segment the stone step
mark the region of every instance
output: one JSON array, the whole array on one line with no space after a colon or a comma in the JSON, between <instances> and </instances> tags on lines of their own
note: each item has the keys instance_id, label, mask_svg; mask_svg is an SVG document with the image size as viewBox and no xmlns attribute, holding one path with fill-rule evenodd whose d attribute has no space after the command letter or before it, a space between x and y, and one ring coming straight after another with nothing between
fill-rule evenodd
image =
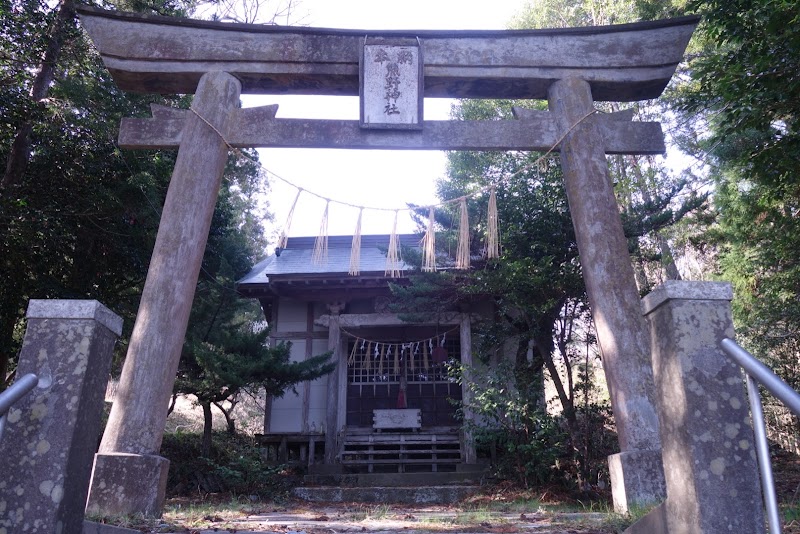
<instances>
[{"instance_id":1,"label":"stone step","mask_svg":"<svg viewBox=\"0 0 800 534\"><path fill-rule=\"evenodd\" d=\"M448 485L446 486L400 487L393 486L389 487L344 487L338 486L298 487L293 490L294 495L299 498L311 502L328 502L332 503L341 502L375 503L382 504L452 504L460 502L478 492L480 485Z\"/></svg>"},{"instance_id":2,"label":"stone step","mask_svg":"<svg viewBox=\"0 0 800 534\"><path fill-rule=\"evenodd\" d=\"M321 473L309 474L304 477L304 483L308 486L338 486L361 487L413 487L463 485L463 486L478 485L486 481L489 476L485 465L476 465L458 464L453 472L384 473L369 473L351 474L331 473L325 474Z\"/></svg>"}]
</instances>

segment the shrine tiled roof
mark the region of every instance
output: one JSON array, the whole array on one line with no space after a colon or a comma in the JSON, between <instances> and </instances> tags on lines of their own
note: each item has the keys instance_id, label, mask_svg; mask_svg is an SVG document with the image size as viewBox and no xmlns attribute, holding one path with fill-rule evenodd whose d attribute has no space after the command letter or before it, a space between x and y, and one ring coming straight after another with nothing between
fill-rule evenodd
<instances>
[{"instance_id":1,"label":"shrine tiled roof","mask_svg":"<svg viewBox=\"0 0 800 534\"><path fill-rule=\"evenodd\" d=\"M268 283L271 277L323 277L327 275L336 276L347 275L350 267L352 236L329 236L328 241L328 250L327 261L322 263L314 263L312 259L316 237L297 237L289 238L285 249L278 250L254 266L252 270L238 282L238 286ZM365 274L383 273L386 268L386 253L389 243L390 235L362 235L361 240L360 263L360 273ZM420 249L421 236L414 234L402 234L398 236L402 248L407 247ZM401 262L401 269L408 270L410 266Z\"/></svg>"}]
</instances>

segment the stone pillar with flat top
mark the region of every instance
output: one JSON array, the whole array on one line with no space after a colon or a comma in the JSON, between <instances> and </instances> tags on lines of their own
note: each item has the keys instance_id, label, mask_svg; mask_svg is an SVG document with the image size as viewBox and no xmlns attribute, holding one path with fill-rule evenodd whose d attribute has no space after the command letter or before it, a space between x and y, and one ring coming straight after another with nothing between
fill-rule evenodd
<instances>
[{"instance_id":1,"label":"stone pillar with flat top","mask_svg":"<svg viewBox=\"0 0 800 534\"><path fill-rule=\"evenodd\" d=\"M643 303L650 330L667 495L666 502L627 531L631 534L714 534L725 532L756 534L765 532L763 508L752 426L742 370L722 352L721 340L734 337L730 305L733 294L729 283L716 282L667 281L645 297Z\"/></svg>"},{"instance_id":2,"label":"stone pillar with flat top","mask_svg":"<svg viewBox=\"0 0 800 534\"><path fill-rule=\"evenodd\" d=\"M0 445L0 533L78 533L82 531L85 506L94 454L102 427L103 401L111 366L114 345L122 330L122 319L98 302L91 300L31 300L27 312L27 328L19 358L18 377L31 373L39 377L39 385L12 406L8 414L8 424Z\"/></svg>"},{"instance_id":3,"label":"stone pillar with flat top","mask_svg":"<svg viewBox=\"0 0 800 534\"><path fill-rule=\"evenodd\" d=\"M203 74L182 131L180 148L162 212L158 233L116 397L95 463L88 506L90 511L112 515L144 514L148 516L161 515L169 462L159 455L167 414L204 251L228 153L228 147L220 132L228 131L228 120L239 106L240 82L229 74L217 71Z\"/></svg>"},{"instance_id":4,"label":"stone pillar with flat top","mask_svg":"<svg viewBox=\"0 0 800 534\"><path fill-rule=\"evenodd\" d=\"M657 503L665 498L657 417L653 396L654 391L649 342L631 262L603 146L603 136L595 123L589 119L595 113L590 85L586 80L571 78L556 81L549 90L549 107L565 136L559 146L566 190L578 247L582 269L602 357L615 420L621 453L608 457L615 509L626 513L631 507Z\"/></svg>"}]
</instances>

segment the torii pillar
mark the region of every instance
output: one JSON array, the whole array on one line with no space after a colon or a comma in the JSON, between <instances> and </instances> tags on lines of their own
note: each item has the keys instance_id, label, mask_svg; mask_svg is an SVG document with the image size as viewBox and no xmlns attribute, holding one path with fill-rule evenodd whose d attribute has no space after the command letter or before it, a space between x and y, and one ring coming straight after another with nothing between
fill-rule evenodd
<instances>
[{"instance_id":1,"label":"torii pillar","mask_svg":"<svg viewBox=\"0 0 800 534\"><path fill-rule=\"evenodd\" d=\"M613 410L621 452L608 458L615 509L626 513L631 505L655 504L663 500L666 494L654 394L655 390L650 352L650 344L625 237L604 151L602 134L592 122L585 120L594 110L591 88L587 81L575 78L556 81L549 89L549 107L563 131L568 132L559 146L566 190L593 319L596 329Z\"/></svg>"},{"instance_id":2,"label":"torii pillar","mask_svg":"<svg viewBox=\"0 0 800 534\"><path fill-rule=\"evenodd\" d=\"M87 510L112 515L145 514L151 516L160 515L164 499L169 461L158 455L193 299L228 151L218 131L225 130L230 116L239 105L240 83L235 77L222 72L209 72L201 77L192 105L198 114L189 113L181 133L182 139L162 213L158 233L116 397L94 465Z\"/></svg>"}]
</instances>

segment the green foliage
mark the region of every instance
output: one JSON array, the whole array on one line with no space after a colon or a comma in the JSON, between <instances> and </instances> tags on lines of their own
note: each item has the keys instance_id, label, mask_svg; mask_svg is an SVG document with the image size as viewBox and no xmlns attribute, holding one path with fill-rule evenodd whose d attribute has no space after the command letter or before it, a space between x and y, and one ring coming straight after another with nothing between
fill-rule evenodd
<instances>
[{"instance_id":1,"label":"green foliage","mask_svg":"<svg viewBox=\"0 0 800 534\"><path fill-rule=\"evenodd\" d=\"M627 0L528 0L523 10L512 22L512 28L554 28L584 26L597 26L630 22L635 19L636 11L634 2Z\"/></svg>"},{"instance_id":2,"label":"green foliage","mask_svg":"<svg viewBox=\"0 0 800 534\"><path fill-rule=\"evenodd\" d=\"M273 499L285 495L292 480L286 473L285 466L270 465L263 459L257 442L252 437L225 433L214 433L212 452L210 456L205 457L201 456L201 435L186 433L165 434L160 453L170 461L170 468L167 485L168 496L193 495L224 492L240 495L256 495Z\"/></svg>"},{"instance_id":3,"label":"green foliage","mask_svg":"<svg viewBox=\"0 0 800 534\"><path fill-rule=\"evenodd\" d=\"M706 161L714 190L715 223L703 235L705 245L717 252L716 277L733 282L735 293L733 308L738 338L753 352L763 359L794 387L800 386L797 350L800 345L800 306L797 301L800 284L800 228L797 215L800 208L800 181L797 170L800 157L800 5L795 1L749 1L693 0L687 7L703 16L699 32L700 50L690 63L691 81L680 86L676 92L675 106L687 131L682 136L684 148Z\"/></svg>"},{"instance_id":4,"label":"green foliage","mask_svg":"<svg viewBox=\"0 0 800 534\"><path fill-rule=\"evenodd\" d=\"M327 353L299 362L290 362L290 344L282 343L272 348L266 346L269 330L252 331L252 322L241 324L223 324L219 330L224 332L223 339L218 339L215 344L208 341L201 342L193 339L187 341L183 354L182 365L176 385L176 391L195 395L200 403L214 403L226 400L249 387L263 387L270 396L281 397L288 388L299 382L315 379L332 371L335 365L327 362L331 354Z\"/></svg>"},{"instance_id":5,"label":"green foliage","mask_svg":"<svg viewBox=\"0 0 800 534\"><path fill-rule=\"evenodd\" d=\"M416 271L409 275L410 284L389 283L394 298L390 306L391 310L399 315L402 320L412 322L434 320L440 314L454 311L468 299L460 290L465 284L465 278L456 273L442 272L428 272ZM407 263L414 264L414 260L411 254L404 253L404 258ZM417 265L421 265L421 261L417 261Z\"/></svg>"},{"instance_id":6,"label":"green foliage","mask_svg":"<svg viewBox=\"0 0 800 534\"><path fill-rule=\"evenodd\" d=\"M150 117L150 103L187 108L191 98L122 94L115 84L73 17L56 26L57 10L40 3L0 1L0 146L0 162L10 157L12 141L29 126L31 149L24 172L0 188L0 305L0 388L21 344L25 306L30 298L87 298L99 300L126 320L122 342L118 346L118 367L135 316L175 158L175 151L120 151L115 142L121 117ZM270 217L257 202L267 183L255 161L232 157L228 164L213 219L193 309L188 344L196 352L252 355L267 335L256 335L250 323L260 320L257 306L237 301L233 281L246 273L265 247L262 222ZM43 66L40 62L45 49L58 43L53 79L43 100L33 99L30 93ZM171 15L185 15L194 3L165 1L145 4L135 2L119 4L124 9Z\"/></svg>"},{"instance_id":7,"label":"green foliage","mask_svg":"<svg viewBox=\"0 0 800 534\"><path fill-rule=\"evenodd\" d=\"M571 420L561 415L550 415L541 407L531 401L530 393L518 389L518 369L510 362L503 362L491 369L484 367L454 367L453 372L460 382L465 382L469 393L469 401L461 406L461 413L468 410L475 418L465 421L465 426L472 434L479 449L496 451L495 469L498 476L528 487L551 483L560 484L569 489L584 492L594 489L598 482L608 480L606 457L617 450L616 438L611 421L611 411L607 402L598 401L587 394L577 406ZM591 388L581 379L577 385L582 390Z\"/></svg>"},{"instance_id":8,"label":"green foliage","mask_svg":"<svg viewBox=\"0 0 800 534\"><path fill-rule=\"evenodd\" d=\"M567 460L562 464L562 475L570 487L582 492L589 492L608 483L609 478L608 467L608 456L618 452L619 447L614 426L612 409L608 400L595 400L583 403L577 403L575 420L569 429L569 452Z\"/></svg>"},{"instance_id":9,"label":"green foliage","mask_svg":"<svg viewBox=\"0 0 800 534\"><path fill-rule=\"evenodd\" d=\"M796 1L748 0L693 0L688 7L703 16L702 33L710 45L691 65L695 82L684 95L679 107L689 113L707 113L713 141L724 141L729 149L718 153L721 160L737 169L742 175L773 189L777 197L797 197L797 162L800 158L800 31L800 7Z\"/></svg>"},{"instance_id":10,"label":"green foliage","mask_svg":"<svg viewBox=\"0 0 800 534\"><path fill-rule=\"evenodd\" d=\"M12 144L25 130L29 132L30 151L23 173L8 180L4 176L0 194L0 327L0 384L4 380L7 366L16 356L24 329L24 312L29 298L89 298L99 300L125 318L125 332L130 331L151 252L163 198L176 155L172 152L122 151L116 146L117 127L122 116L148 116L151 103L186 107L188 100L154 95L123 95L116 87L74 18L58 19L58 5L1 0L0 5L0 160L5 171ZM53 67L51 83L45 85L45 98L33 98L32 91L44 81L38 76L47 67ZM52 64L41 63L47 49L53 47Z\"/></svg>"},{"instance_id":11,"label":"green foliage","mask_svg":"<svg viewBox=\"0 0 800 534\"><path fill-rule=\"evenodd\" d=\"M287 389L299 382L315 379L332 371L335 365L328 362L330 352L299 362L290 362L290 344L282 343L274 347L266 346L269 330L254 331L252 322L246 321L238 324L234 321L219 324L213 341L200 341L195 338L187 339L176 384L176 392L195 395L200 404L218 403L231 397L248 388L265 388L268 395L278 397L283 395Z\"/></svg>"},{"instance_id":12,"label":"green foliage","mask_svg":"<svg viewBox=\"0 0 800 534\"><path fill-rule=\"evenodd\" d=\"M566 436L555 419L531 404L514 386L514 369L510 364L504 363L489 371L482 371L477 368L459 368L457 375L461 383L465 382L470 395L470 402L461 408L474 414L475 419L465 421L466 429L471 432L478 448L497 447L497 460L494 466L499 476L516 481L526 487L551 482L557 477L559 462L564 453Z\"/></svg>"}]
</instances>

